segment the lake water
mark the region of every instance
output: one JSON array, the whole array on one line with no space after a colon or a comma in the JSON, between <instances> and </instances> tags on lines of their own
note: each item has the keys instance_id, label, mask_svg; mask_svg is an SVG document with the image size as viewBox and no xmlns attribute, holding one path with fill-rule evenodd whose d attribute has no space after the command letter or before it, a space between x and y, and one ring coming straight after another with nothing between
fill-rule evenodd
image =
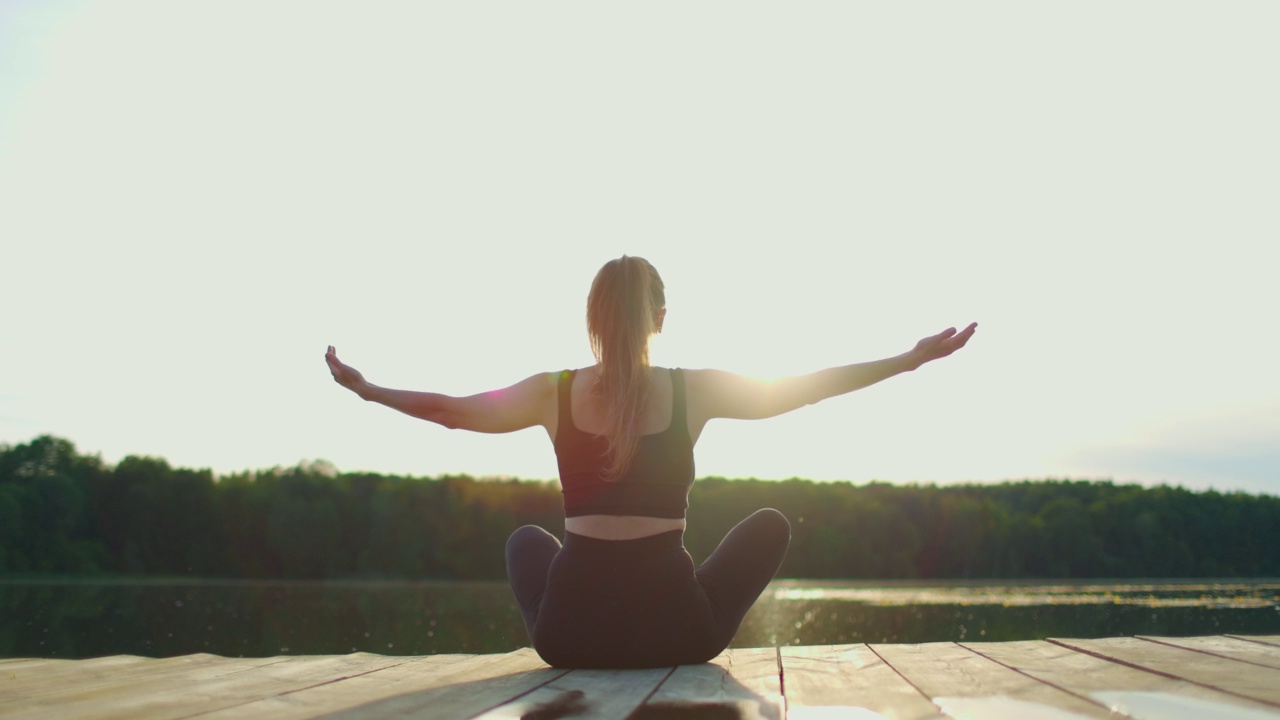
<instances>
[{"instance_id":1,"label":"lake water","mask_svg":"<svg viewBox=\"0 0 1280 720\"><path fill-rule=\"evenodd\" d=\"M200 652L229 656L271 656L283 654L339 654L357 651L403 655L504 652L526 645L528 640L506 583L403 583L381 582L310 583L118 581L50 582L0 581L0 657L50 657L79 658L123 654L163 657ZM1000 641L1064 637L1100 637L1134 635L1280 634L1280 580L1020 583L1016 584L911 584L783 580L771 584L745 620L733 643L736 647L863 642Z\"/></svg>"}]
</instances>

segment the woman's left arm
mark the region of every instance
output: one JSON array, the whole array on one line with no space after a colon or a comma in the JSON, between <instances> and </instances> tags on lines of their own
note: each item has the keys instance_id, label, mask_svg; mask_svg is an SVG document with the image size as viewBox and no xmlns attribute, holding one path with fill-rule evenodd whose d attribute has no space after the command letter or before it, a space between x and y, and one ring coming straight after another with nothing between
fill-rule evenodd
<instances>
[{"instance_id":1,"label":"woman's left arm","mask_svg":"<svg viewBox=\"0 0 1280 720\"><path fill-rule=\"evenodd\" d=\"M403 390L381 387L367 381L359 371L339 361L333 346L329 346L325 359L336 382L354 392L364 400L378 403L412 416L451 428L487 433L507 433L538 425L548 427L555 408L556 374L540 373L504 389L463 397L456 397L437 393Z\"/></svg>"},{"instance_id":2,"label":"woman's left arm","mask_svg":"<svg viewBox=\"0 0 1280 720\"><path fill-rule=\"evenodd\" d=\"M718 370L699 370L686 372L691 394L690 424L700 430L703 423L714 418L759 419L773 417L825 399L867 387L899 374L916 370L924 364L950 355L964 346L976 331L976 323L972 323L959 332L953 327L919 341L911 351L890 358L824 369L810 374L793 376L770 381L746 377Z\"/></svg>"}]
</instances>

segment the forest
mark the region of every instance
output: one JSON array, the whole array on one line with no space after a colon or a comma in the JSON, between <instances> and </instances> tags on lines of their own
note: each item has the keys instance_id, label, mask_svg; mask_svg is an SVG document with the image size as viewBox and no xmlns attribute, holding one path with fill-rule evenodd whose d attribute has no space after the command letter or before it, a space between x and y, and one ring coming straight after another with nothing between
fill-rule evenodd
<instances>
[{"instance_id":1,"label":"forest","mask_svg":"<svg viewBox=\"0 0 1280 720\"><path fill-rule=\"evenodd\" d=\"M218 476L210 471L171 467L162 457L128 456L113 467L94 455L80 454L69 440L47 435L16 446L0 445L0 576L142 576L271 579L502 579L506 537L521 524L537 524L560 536L563 529L559 488L555 482L454 476L424 478L340 472L324 461ZM759 507L776 507L792 521L792 545L779 577L836 579L1211 578L1280 576L1280 497L1079 480L1031 480L996 484L930 485L707 478L699 479L691 494L686 546L696 562L706 557L729 528Z\"/></svg>"}]
</instances>

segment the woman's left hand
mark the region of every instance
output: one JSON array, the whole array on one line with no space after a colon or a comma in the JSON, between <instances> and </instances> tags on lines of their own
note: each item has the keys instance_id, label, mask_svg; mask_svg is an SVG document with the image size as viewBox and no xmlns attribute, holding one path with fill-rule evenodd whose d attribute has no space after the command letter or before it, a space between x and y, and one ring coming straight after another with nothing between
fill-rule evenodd
<instances>
[{"instance_id":1,"label":"woman's left hand","mask_svg":"<svg viewBox=\"0 0 1280 720\"><path fill-rule=\"evenodd\" d=\"M914 367L918 367L928 362L948 356L963 347L973 335L977 326L976 322L970 324L959 332L953 327L933 336L927 337L919 341L909 354L912 358Z\"/></svg>"}]
</instances>

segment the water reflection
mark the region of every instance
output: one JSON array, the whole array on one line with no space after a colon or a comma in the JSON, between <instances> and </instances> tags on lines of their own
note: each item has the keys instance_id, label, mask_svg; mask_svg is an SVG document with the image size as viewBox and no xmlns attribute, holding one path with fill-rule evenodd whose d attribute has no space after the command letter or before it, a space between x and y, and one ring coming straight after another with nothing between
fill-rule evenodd
<instances>
[{"instance_id":1,"label":"water reflection","mask_svg":"<svg viewBox=\"0 0 1280 720\"><path fill-rule=\"evenodd\" d=\"M358 651L399 655L506 652L528 643L509 588L503 583L39 583L3 582L0 591L0 657L88 657L122 654L162 657L200 652L229 656L259 657L286 654L341 654ZM1098 637L1132 635L1280 634L1280 583L1269 582L925 586L783 581L773 584L748 615L733 643L734 647L862 642L999 641L1063 637Z\"/></svg>"},{"instance_id":2,"label":"water reflection","mask_svg":"<svg viewBox=\"0 0 1280 720\"><path fill-rule=\"evenodd\" d=\"M1107 605L1128 604L1152 607L1219 607L1223 608L1272 607L1275 603L1275 591L1280 587L1248 583L1207 583L1107 585L1102 584L1054 585L898 587L835 587L825 584L803 584L793 582L773 588L773 598L783 600L822 600L856 602L885 606L949 604L1023 606L1036 605Z\"/></svg>"},{"instance_id":3,"label":"water reflection","mask_svg":"<svg viewBox=\"0 0 1280 720\"><path fill-rule=\"evenodd\" d=\"M1140 634L1182 636L1230 633L1269 634L1280 628L1280 583L1269 581L1212 583L964 585L890 586L783 581L775 583L747 617L734 645L796 645L856 642L1012 641L1053 637L1108 637Z\"/></svg>"}]
</instances>

